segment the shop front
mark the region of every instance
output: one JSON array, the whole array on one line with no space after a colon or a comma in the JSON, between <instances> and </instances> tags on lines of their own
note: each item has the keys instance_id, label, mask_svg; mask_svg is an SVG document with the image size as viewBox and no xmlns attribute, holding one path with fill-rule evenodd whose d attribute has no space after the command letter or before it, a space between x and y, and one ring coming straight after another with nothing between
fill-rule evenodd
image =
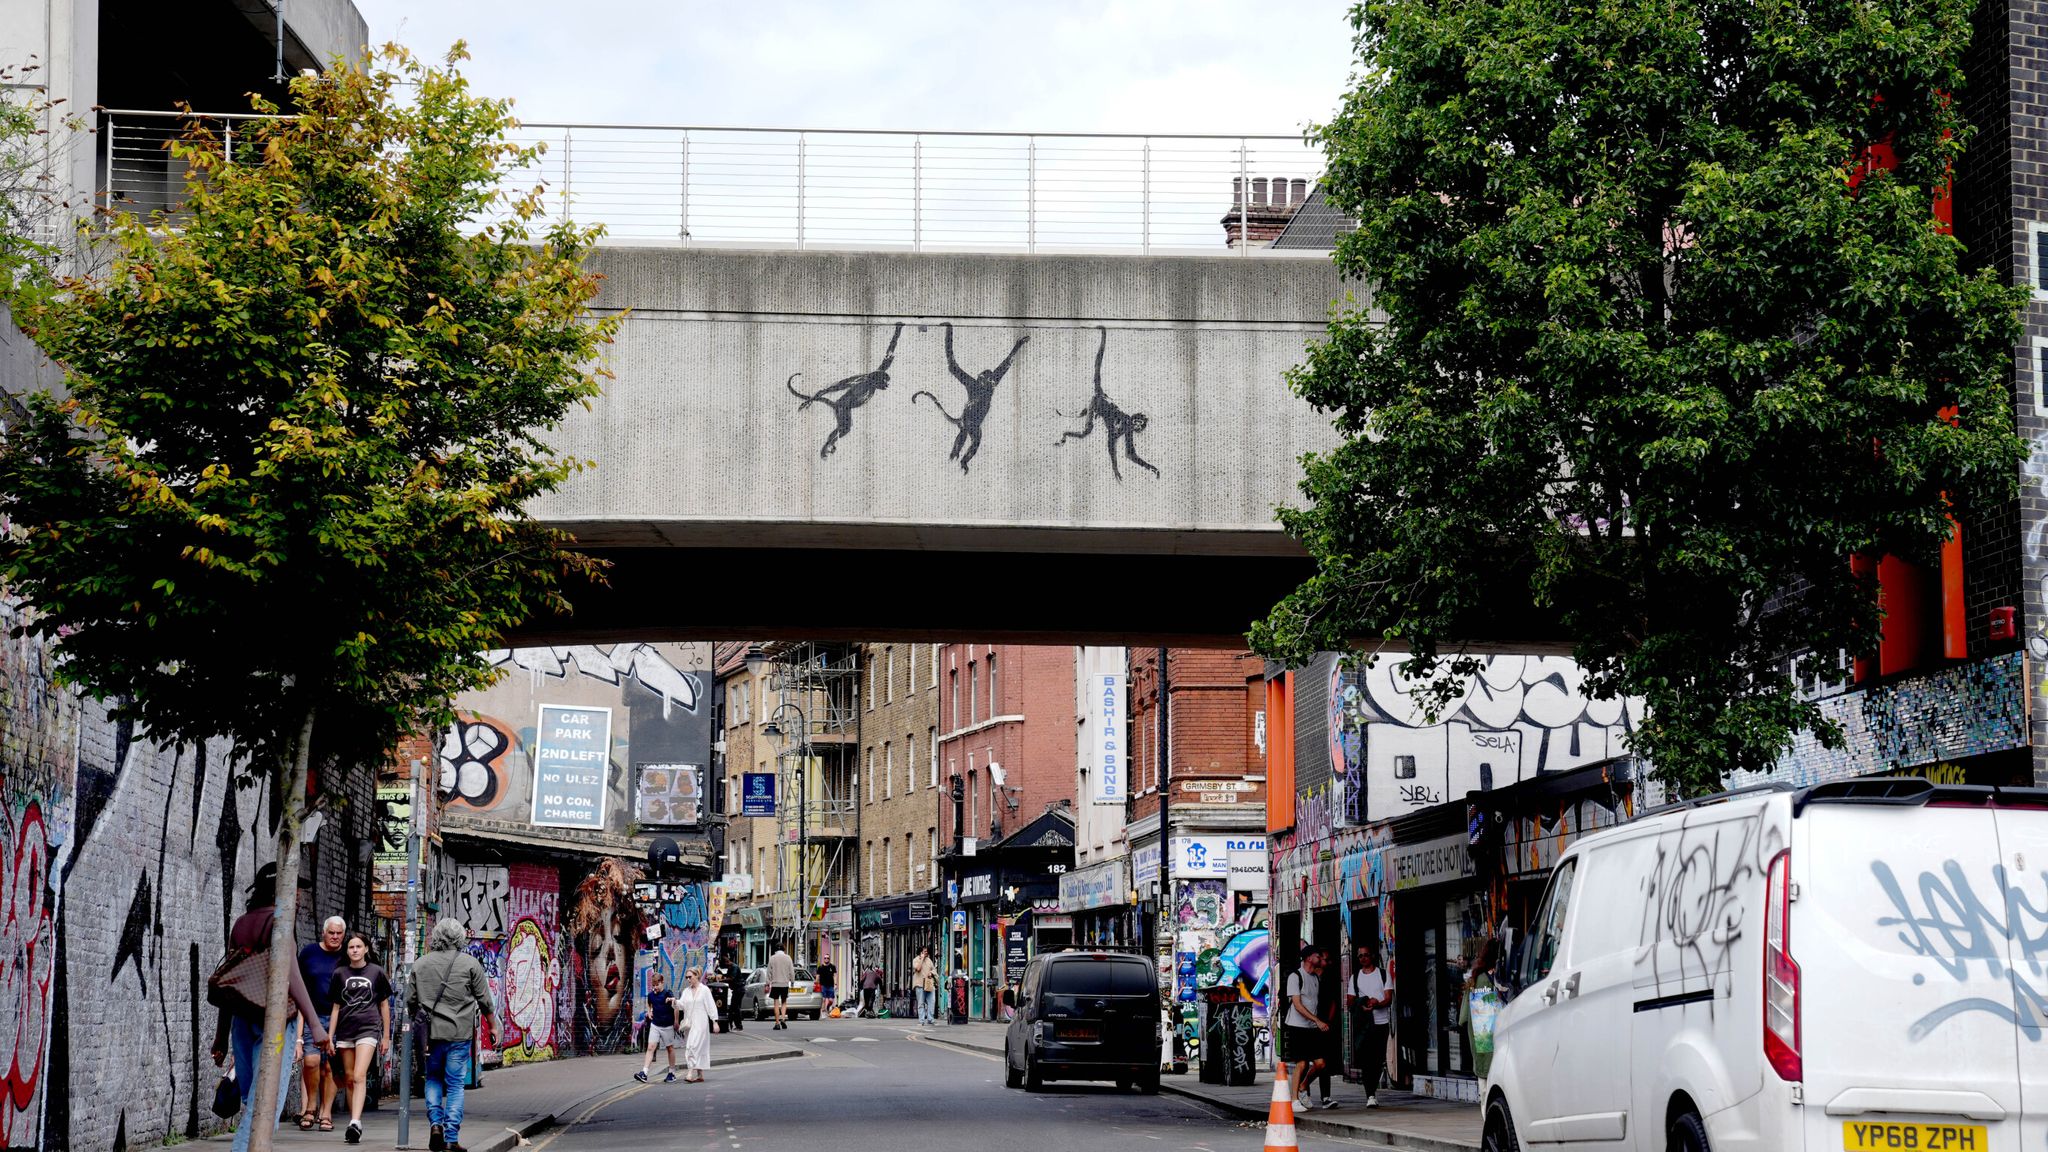
<instances>
[{"instance_id":1,"label":"shop front","mask_svg":"<svg viewBox=\"0 0 2048 1152\"><path fill-rule=\"evenodd\" d=\"M1416 1077L1473 1077L1474 1071L1469 1040L1459 1021L1466 971L1481 942L1490 933L1485 908L1465 833L1454 833L1414 843L1397 844L1387 850L1385 864L1396 924L1394 970L1399 973L1395 994L1395 1028L1402 1069ZM1360 934L1355 931L1350 942L1354 956Z\"/></svg>"},{"instance_id":2,"label":"shop front","mask_svg":"<svg viewBox=\"0 0 2048 1152\"><path fill-rule=\"evenodd\" d=\"M912 965L920 949L930 947L935 958L943 958L945 952L937 918L935 893L926 892L855 903L853 910L857 954L854 967L842 968L842 999L849 995L861 970L878 967L883 971L882 990L887 1002L909 999Z\"/></svg>"},{"instance_id":3,"label":"shop front","mask_svg":"<svg viewBox=\"0 0 2048 1152\"><path fill-rule=\"evenodd\" d=\"M1058 877L1058 904L1072 919L1072 940L1077 946L1136 950L1143 944L1136 906L1133 902L1127 858L1116 858L1075 870Z\"/></svg>"}]
</instances>

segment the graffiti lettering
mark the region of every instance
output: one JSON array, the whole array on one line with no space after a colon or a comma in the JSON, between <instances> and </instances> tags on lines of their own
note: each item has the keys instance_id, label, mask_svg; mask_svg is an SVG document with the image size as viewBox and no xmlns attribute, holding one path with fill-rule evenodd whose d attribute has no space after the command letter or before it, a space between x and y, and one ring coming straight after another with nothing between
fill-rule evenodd
<instances>
[{"instance_id":1,"label":"graffiti lettering","mask_svg":"<svg viewBox=\"0 0 2048 1152\"><path fill-rule=\"evenodd\" d=\"M1401 803L1416 807L1435 805L1442 802L1442 795L1436 790L1426 785L1412 784L1399 786L1398 793Z\"/></svg>"},{"instance_id":2,"label":"graffiti lettering","mask_svg":"<svg viewBox=\"0 0 2048 1152\"><path fill-rule=\"evenodd\" d=\"M1920 872L1916 887L1922 906L1917 911L1888 864L1873 860L1870 869L1898 913L1876 920L1881 927L1900 927L1896 937L1912 952L1931 960L1956 983L1967 982L1972 963L1981 963L1989 979L2012 990L2011 1003L1980 996L1966 997L1944 1005L1915 1020L1908 1028L1909 1039L1918 1042L1953 1017L1978 1011L2015 1026L2029 1041L2040 1041L2048 1027L2048 990L2035 985L2048 958L2048 877L2044 877L2044 901L2037 907L2000 864L1990 869L1998 907L1985 904L1957 860L1945 860L1939 872Z\"/></svg>"},{"instance_id":3,"label":"graffiti lettering","mask_svg":"<svg viewBox=\"0 0 2048 1152\"><path fill-rule=\"evenodd\" d=\"M7 1061L0 1082L0 1132L9 1147L34 1142L37 1096L42 1083L45 1022L54 971L48 876L49 848L40 804L31 802L5 826L0 824L0 898L0 993L9 1009L0 1015L0 1059Z\"/></svg>"}]
</instances>

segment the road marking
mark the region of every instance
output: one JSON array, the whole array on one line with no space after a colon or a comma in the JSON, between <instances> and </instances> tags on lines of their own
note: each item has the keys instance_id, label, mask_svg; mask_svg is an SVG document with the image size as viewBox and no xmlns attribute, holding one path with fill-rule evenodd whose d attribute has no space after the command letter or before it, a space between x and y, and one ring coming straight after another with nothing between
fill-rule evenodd
<instances>
[{"instance_id":1,"label":"road marking","mask_svg":"<svg viewBox=\"0 0 2048 1152\"><path fill-rule=\"evenodd\" d=\"M813 1043L833 1043L838 1042L838 1039L833 1037L809 1037L808 1040Z\"/></svg>"},{"instance_id":2,"label":"road marking","mask_svg":"<svg viewBox=\"0 0 2048 1152\"><path fill-rule=\"evenodd\" d=\"M532 1152L543 1152L553 1141L573 1127L586 1121L601 1109L647 1089L652 1085L634 1083L626 1086L606 1096L590 1106L579 1115L565 1124L557 1124L545 1137L531 1145Z\"/></svg>"},{"instance_id":3,"label":"road marking","mask_svg":"<svg viewBox=\"0 0 2048 1152\"><path fill-rule=\"evenodd\" d=\"M853 1042L878 1042L877 1038L868 1036L854 1036L849 1039Z\"/></svg>"},{"instance_id":4,"label":"road marking","mask_svg":"<svg viewBox=\"0 0 2048 1152\"><path fill-rule=\"evenodd\" d=\"M912 1034L906 1034L907 1039L924 1043L930 1046L946 1049L947 1053L956 1053L980 1058L993 1062L1006 1062L1006 1057L1001 1054L966 1049L937 1040Z\"/></svg>"}]
</instances>

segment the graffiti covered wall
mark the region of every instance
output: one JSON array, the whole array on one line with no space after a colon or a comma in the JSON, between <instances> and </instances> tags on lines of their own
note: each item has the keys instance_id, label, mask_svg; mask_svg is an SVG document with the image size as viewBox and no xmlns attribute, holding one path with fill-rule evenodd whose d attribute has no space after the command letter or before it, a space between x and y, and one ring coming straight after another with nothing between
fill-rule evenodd
<instances>
[{"instance_id":1,"label":"graffiti covered wall","mask_svg":"<svg viewBox=\"0 0 2048 1152\"><path fill-rule=\"evenodd\" d=\"M1342 779L1341 818L1349 826L1373 823L1527 779L1624 755L1629 734L1642 720L1640 699L1595 700L1585 693L1585 675L1573 661L1561 657L1490 656L1477 674L1462 681L1454 698L1432 719L1397 657L1373 657L1353 671L1338 663L1330 667L1328 740L1333 774Z\"/></svg>"},{"instance_id":2,"label":"graffiti covered wall","mask_svg":"<svg viewBox=\"0 0 2048 1152\"><path fill-rule=\"evenodd\" d=\"M245 906L250 879L272 851L282 803L267 785L234 785L235 762L226 743L166 748L54 683L49 652L32 639L0 639L0 1141L5 1147L98 1150L205 1136L221 1127L207 1108L217 1074L209 1055L217 1015L204 999L204 980L224 954L227 930ZM303 868L301 937L315 918L338 912L354 919L368 910L368 871L352 849L370 836L374 780L364 774L334 774L320 785L330 801ZM15 605L0 601L0 632L18 623Z\"/></svg>"}]
</instances>

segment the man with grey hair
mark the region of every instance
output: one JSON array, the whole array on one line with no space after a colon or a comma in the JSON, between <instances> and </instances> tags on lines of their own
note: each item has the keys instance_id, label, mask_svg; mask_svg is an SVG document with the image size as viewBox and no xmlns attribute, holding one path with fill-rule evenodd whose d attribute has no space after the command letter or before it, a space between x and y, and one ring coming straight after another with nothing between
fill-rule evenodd
<instances>
[{"instance_id":1,"label":"man with grey hair","mask_svg":"<svg viewBox=\"0 0 2048 1152\"><path fill-rule=\"evenodd\" d=\"M430 934L428 954L414 964L407 1002L415 1015L424 1008L429 1016L425 1069L425 1091L430 1125L429 1148L435 1152L464 1152L459 1141L465 1083L470 1069L479 1014L490 1018L492 1011L488 982L482 965L463 949L469 935L462 921L445 917L435 924Z\"/></svg>"},{"instance_id":2,"label":"man with grey hair","mask_svg":"<svg viewBox=\"0 0 2048 1152\"><path fill-rule=\"evenodd\" d=\"M346 967L347 961L343 950L348 927L343 917L337 915L326 918L319 938L299 949L298 960L302 979L321 1019L329 1018L332 1006L328 998L329 985L336 967ZM325 1052L302 1038L302 1109L298 1122L300 1130L309 1130L317 1124L322 1131L333 1131L332 1108L337 1092L337 1083Z\"/></svg>"}]
</instances>

